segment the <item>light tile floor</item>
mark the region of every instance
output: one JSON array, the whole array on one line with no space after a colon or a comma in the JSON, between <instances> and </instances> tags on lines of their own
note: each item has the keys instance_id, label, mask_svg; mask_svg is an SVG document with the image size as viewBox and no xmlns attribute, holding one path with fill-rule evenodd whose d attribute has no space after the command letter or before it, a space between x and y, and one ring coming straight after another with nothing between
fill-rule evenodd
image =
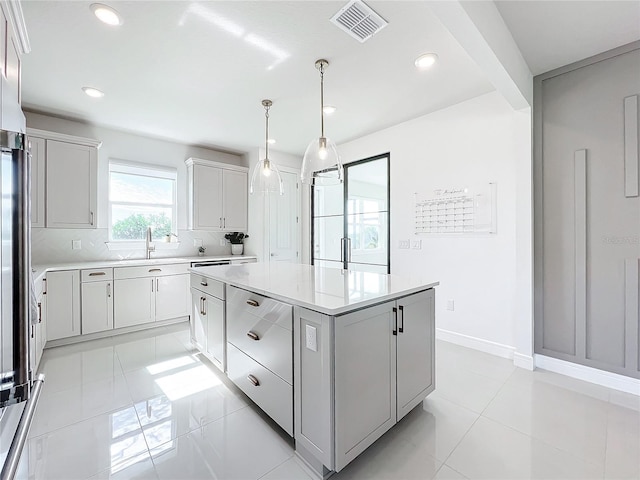
<instances>
[{"instance_id":1,"label":"light tile floor","mask_svg":"<svg viewBox=\"0 0 640 480\"><path fill-rule=\"evenodd\" d=\"M29 478L41 479L186 479L309 480L309 476L294 456L292 441L205 360L194 352L185 323L181 325L47 350L41 366L47 377L24 457ZM640 398L544 371L531 372L515 368L511 361L447 343L437 342L437 389L416 409L334 478L339 479L511 479L528 478L567 479L640 478Z\"/></svg>"}]
</instances>

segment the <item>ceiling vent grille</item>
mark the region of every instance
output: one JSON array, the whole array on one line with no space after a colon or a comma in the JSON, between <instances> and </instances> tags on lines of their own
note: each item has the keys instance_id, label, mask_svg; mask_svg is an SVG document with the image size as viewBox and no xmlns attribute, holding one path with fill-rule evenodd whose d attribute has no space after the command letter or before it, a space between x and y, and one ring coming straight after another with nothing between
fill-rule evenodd
<instances>
[{"instance_id":1,"label":"ceiling vent grille","mask_svg":"<svg viewBox=\"0 0 640 480\"><path fill-rule=\"evenodd\" d=\"M331 18L331 22L360 42L363 43L386 26L389 23L381 17L361 0L352 0Z\"/></svg>"}]
</instances>

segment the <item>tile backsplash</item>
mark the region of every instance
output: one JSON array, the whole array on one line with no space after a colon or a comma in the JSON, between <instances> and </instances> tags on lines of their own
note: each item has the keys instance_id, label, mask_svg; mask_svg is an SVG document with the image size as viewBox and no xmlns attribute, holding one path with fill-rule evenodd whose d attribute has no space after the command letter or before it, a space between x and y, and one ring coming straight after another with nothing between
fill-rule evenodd
<instances>
[{"instance_id":1,"label":"tile backsplash","mask_svg":"<svg viewBox=\"0 0 640 480\"><path fill-rule=\"evenodd\" d=\"M53 264L80 261L116 260L145 258L144 244L139 249L129 250L111 250L107 247L108 237L108 229L69 229L33 228L31 233L32 239L32 265ZM194 246L194 239L200 239L206 250L206 255L227 255L231 253L230 244L220 245L220 240L224 239L224 232L215 232L184 230L178 230L178 240L179 244L176 249L160 249L152 254L152 258L173 257L189 257L198 255L198 247ZM72 250L72 242L77 240L81 241L81 249Z\"/></svg>"}]
</instances>

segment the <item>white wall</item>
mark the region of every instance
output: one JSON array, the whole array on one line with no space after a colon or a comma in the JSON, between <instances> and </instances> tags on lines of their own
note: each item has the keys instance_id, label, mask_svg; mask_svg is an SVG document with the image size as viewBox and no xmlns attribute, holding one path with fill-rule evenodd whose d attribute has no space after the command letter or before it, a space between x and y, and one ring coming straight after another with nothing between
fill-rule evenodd
<instances>
[{"instance_id":1,"label":"white wall","mask_svg":"<svg viewBox=\"0 0 640 480\"><path fill-rule=\"evenodd\" d=\"M265 256L269 238L268 225L266 221L269 206L263 194L257 194L249 195L248 208L248 232L250 236L245 242L245 253L258 256L258 261L266 261ZM301 167L302 157L288 154L269 149L269 157L281 170L299 173ZM307 253L305 258L305 245L308 244L309 232L308 227L305 229L309 222L309 216L308 187L302 193L301 217L302 233L303 243L302 262L308 264L308 245L306 249ZM250 151L246 156L249 166L249 182L255 166L265 155L265 149L257 148Z\"/></svg>"},{"instance_id":2,"label":"white wall","mask_svg":"<svg viewBox=\"0 0 640 480\"><path fill-rule=\"evenodd\" d=\"M482 340L486 345L497 344L498 350L513 352L516 342L516 166L519 159L530 163L530 154L515 140L525 138L530 134L530 121L524 121L498 93L493 92L339 146L339 151L345 163L389 152L391 156L391 274L418 276L427 271L442 282L437 289L436 316L438 329ZM414 192L426 192L428 188L460 186L497 181L497 233L483 236L415 236L413 226ZM397 245L401 239L422 239L422 250L400 250ZM455 311L446 311L446 304L449 299L455 300Z\"/></svg>"},{"instance_id":3,"label":"white wall","mask_svg":"<svg viewBox=\"0 0 640 480\"><path fill-rule=\"evenodd\" d=\"M221 246L219 241L224 234L186 230L187 220L187 170L184 162L188 157L193 157L237 165L247 166L246 160L243 156L146 137L88 124L30 112L26 112L27 127L96 139L104 142L98 152L98 206L97 229L92 230L78 229L53 229L37 228L32 230L33 264L53 263L82 260L98 260L122 258L141 258L144 254L144 249L133 251L109 251L104 243L108 240L108 166L109 158L176 168L178 173L177 190L177 223L180 246L178 250L165 250L157 252L155 256L172 256L197 255L197 249L193 244L194 237L201 239L207 248L206 255L226 254L230 253L229 245ZM82 241L82 250L71 250L71 242L74 238Z\"/></svg>"}]
</instances>

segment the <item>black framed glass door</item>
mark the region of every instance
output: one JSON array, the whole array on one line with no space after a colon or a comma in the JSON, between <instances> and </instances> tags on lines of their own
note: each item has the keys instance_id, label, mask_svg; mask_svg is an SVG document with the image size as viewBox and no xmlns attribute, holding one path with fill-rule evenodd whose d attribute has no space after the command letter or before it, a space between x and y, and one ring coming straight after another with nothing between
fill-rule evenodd
<instances>
[{"instance_id":1,"label":"black framed glass door","mask_svg":"<svg viewBox=\"0 0 640 480\"><path fill-rule=\"evenodd\" d=\"M344 165L344 183L334 186L312 187L312 264L320 266L381 273L390 273L390 207L389 154L385 154Z\"/></svg>"}]
</instances>

